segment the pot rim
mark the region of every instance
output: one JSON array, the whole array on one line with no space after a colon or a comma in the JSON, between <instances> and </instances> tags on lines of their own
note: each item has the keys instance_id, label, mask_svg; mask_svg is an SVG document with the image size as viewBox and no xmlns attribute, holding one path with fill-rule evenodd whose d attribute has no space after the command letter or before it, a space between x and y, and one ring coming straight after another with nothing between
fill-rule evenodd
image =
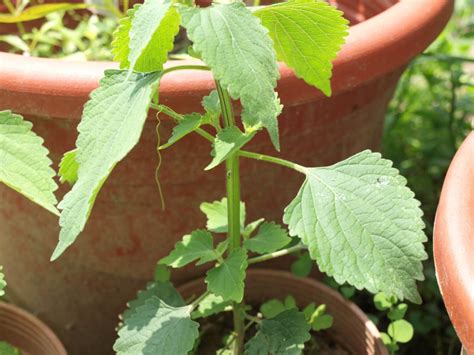
<instances>
[{"instance_id":1,"label":"pot rim","mask_svg":"<svg viewBox=\"0 0 474 355\"><path fill-rule=\"evenodd\" d=\"M0 301L0 312L7 314L18 320L19 323L25 323L29 324L31 328L35 330L36 333L41 334L48 339L52 347L57 351L56 354L68 355L62 343L54 332L44 323L34 315L12 304ZM17 346L21 346L21 344L17 344ZM8 341L8 338L3 340Z\"/></svg>"},{"instance_id":2,"label":"pot rim","mask_svg":"<svg viewBox=\"0 0 474 355\"><path fill-rule=\"evenodd\" d=\"M338 94L403 67L414 57L425 49L439 34L449 19L453 9L454 0L399 0L401 1L367 20L350 27L347 40L334 63L334 69L332 82L333 94ZM107 62L77 62L46 58L26 57L19 55L0 52L0 109L10 109L21 114L34 114L38 116L80 118L83 104L92 90L96 88L104 70L118 67L117 63ZM172 107L179 106L182 111L200 110L200 99L215 87L210 72L193 71L176 71L165 76L161 82L160 97L162 102ZM283 104L291 106L322 99L324 94L296 77L292 70L283 64L279 63L281 77L277 89ZM166 66L188 63L190 61L170 61ZM55 100L55 104L51 106L51 100ZM79 104L79 109L72 107Z\"/></svg>"}]
</instances>

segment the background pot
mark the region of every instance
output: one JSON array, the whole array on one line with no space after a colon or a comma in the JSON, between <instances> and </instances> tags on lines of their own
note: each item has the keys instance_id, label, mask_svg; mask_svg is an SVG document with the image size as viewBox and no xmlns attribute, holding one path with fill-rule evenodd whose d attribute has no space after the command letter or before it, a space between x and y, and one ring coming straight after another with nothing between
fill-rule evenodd
<instances>
[{"instance_id":1,"label":"background pot","mask_svg":"<svg viewBox=\"0 0 474 355\"><path fill-rule=\"evenodd\" d=\"M62 344L57 337L45 324L35 317L13 305L2 302L0 302L0 341L5 341L23 351L27 354L36 355L66 355L66 352Z\"/></svg>"},{"instance_id":2,"label":"background pot","mask_svg":"<svg viewBox=\"0 0 474 355\"><path fill-rule=\"evenodd\" d=\"M200 202L219 199L225 194L225 179L222 167L206 174L203 170L209 160L210 147L199 136L191 135L172 148L163 152L163 163L160 175L167 205L162 212L154 179L156 136L155 131L156 119L150 116L140 143L123 163L118 165L99 195L89 223L77 242L59 261L52 263L48 261L58 237L57 220L14 192L0 185L0 261L8 275L11 298L23 307L33 310L59 334L72 354L104 355L111 351L117 317L124 304L150 278L156 260L166 255L183 234L204 226L205 220L199 209ZM332 2L344 9L352 24L347 42L334 64L333 97L327 98L295 77L291 70L282 65L278 90L285 108L280 120L282 157L310 166L333 163L366 148L377 149L380 143L385 111L400 75L410 59L425 49L443 28L452 11L452 0L341 0ZM24 115L33 122L35 131L44 137L56 165L63 153L73 148L76 137L76 127L89 92L96 87L104 69L114 67L112 63L90 62L70 62L51 59L29 58L0 52L0 109L10 109ZM296 193L304 177L280 167L242 160L242 198L250 202L247 206L248 221L262 217L279 222L284 208ZM160 99L180 112L199 110L199 100L213 88L213 82L207 72L176 72L164 78L161 88ZM275 154L265 133L260 133L249 148L263 153ZM176 276L181 281L192 279L203 271L195 269L183 269ZM163 138L170 134L173 124L164 119L160 128Z\"/></svg>"},{"instance_id":3,"label":"background pot","mask_svg":"<svg viewBox=\"0 0 474 355\"><path fill-rule=\"evenodd\" d=\"M272 298L283 299L290 294L294 297L299 307L304 307L313 302L317 305L322 304L327 304L327 313L334 317L334 323L329 332L334 340L356 355L389 355L380 338L380 334L376 327L356 305L348 301L335 291L321 283L311 279L294 277L292 273L272 270L254 270L247 270L245 300L249 304L258 305ZM206 285L203 278L185 284L178 289L185 299L195 295L200 295L205 291Z\"/></svg>"}]
</instances>

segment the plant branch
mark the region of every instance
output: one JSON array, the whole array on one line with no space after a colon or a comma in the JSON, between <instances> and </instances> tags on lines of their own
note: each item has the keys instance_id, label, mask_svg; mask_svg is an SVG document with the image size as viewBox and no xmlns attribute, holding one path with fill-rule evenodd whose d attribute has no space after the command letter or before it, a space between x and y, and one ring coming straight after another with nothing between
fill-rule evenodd
<instances>
[{"instance_id":1,"label":"plant branch","mask_svg":"<svg viewBox=\"0 0 474 355\"><path fill-rule=\"evenodd\" d=\"M195 300L191 303L192 309L193 310L198 306L200 302L210 294L210 291L207 291L205 292Z\"/></svg>"},{"instance_id":2,"label":"plant branch","mask_svg":"<svg viewBox=\"0 0 474 355\"><path fill-rule=\"evenodd\" d=\"M474 58L467 57L455 56L443 54L439 54L427 52L426 53L422 53L421 56L428 57L438 60L443 61L450 61L465 62L469 62L474 63Z\"/></svg>"},{"instance_id":3,"label":"plant branch","mask_svg":"<svg viewBox=\"0 0 474 355\"><path fill-rule=\"evenodd\" d=\"M307 247L302 244L297 244L297 245L271 253L248 259L248 263L249 265L274 259L280 257L294 253L298 251L307 249Z\"/></svg>"},{"instance_id":4,"label":"plant branch","mask_svg":"<svg viewBox=\"0 0 474 355\"><path fill-rule=\"evenodd\" d=\"M240 150L238 153L239 156L267 162L287 167L289 168L305 174L305 167L302 166L284 159L279 158L262 154L250 152L248 151Z\"/></svg>"},{"instance_id":5,"label":"plant branch","mask_svg":"<svg viewBox=\"0 0 474 355\"><path fill-rule=\"evenodd\" d=\"M180 66L175 66L164 69L162 73L163 76L167 74L175 71L184 70L199 70L208 71L211 69L210 68L204 65L178 65Z\"/></svg>"}]
</instances>

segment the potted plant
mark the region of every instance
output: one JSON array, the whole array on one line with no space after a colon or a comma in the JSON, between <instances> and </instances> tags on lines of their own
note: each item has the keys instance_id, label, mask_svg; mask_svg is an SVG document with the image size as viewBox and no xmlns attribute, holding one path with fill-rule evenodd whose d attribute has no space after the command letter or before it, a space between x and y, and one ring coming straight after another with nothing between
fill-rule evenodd
<instances>
[{"instance_id":1,"label":"potted plant","mask_svg":"<svg viewBox=\"0 0 474 355\"><path fill-rule=\"evenodd\" d=\"M155 260L166 255L181 236L204 221L197 211L199 201L217 199L223 195L222 167L217 167L213 173L201 173L193 168L203 167L208 151L197 139L188 135L180 141L181 150L163 152L163 164L158 174L166 194L167 208L162 212L153 177L158 160L156 156L156 110L147 121L141 116L145 127L140 143L123 165L119 165L100 195L84 236L63 258L49 266L45 261L55 242L51 236L57 234L53 216L27 212L31 207L6 190L2 190L3 201L7 201L8 209L2 205L2 235L20 234L29 236L29 240L1 240L1 258L5 265L16 263L13 259L16 250L22 250L25 257L10 275L18 298L30 307L41 310L45 317L70 342L84 329L83 324L96 324L101 331L92 332L87 339L83 353L89 345L95 351L105 338L113 337L113 315L119 312L124 300L131 297L144 281ZM282 156L308 166L330 163L366 147L376 147L385 107L404 64L434 38L450 15L451 1L442 1L434 5L429 15L416 10L424 4L403 1L372 18L352 27L346 46L335 63L334 97L324 100L318 91L297 78L292 69L282 64L261 67L262 75L280 75L281 79L277 90L286 109L280 119ZM0 91L1 105L27 115L50 144L53 160L58 161L63 152L72 149L73 131L88 93L95 88L103 70L110 67L109 63L62 62L0 54L2 71ZM199 105L202 97L210 94L214 87L213 77L206 69L201 72L179 71L179 67L207 69L201 62L193 61L165 65L159 100L153 107L177 119L194 111L205 112ZM255 196L255 203L248 203L249 215L253 218L262 217L260 211L267 211L269 220L278 220L278 213L290 199L302 177L288 175L284 161L282 166L259 168L252 161L242 162L245 201ZM331 64L340 43L335 36L328 44L331 54L322 51L325 63L320 71L325 73L322 82L312 82L328 93ZM240 142L246 144L255 133L255 119L268 128L277 146L275 122L263 119L261 108L254 108L257 118L247 117L246 126L253 127ZM68 237L64 237L64 220L68 213L68 206L62 212L63 237L59 252L71 242L71 236L82 230L89 211L81 216ZM266 154L272 149L265 138L259 135L248 146ZM27 280L24 273L29 269L48 269L44 281ZM174 124L170 119L163 119L159 127L161 136L172 135ZM188 268L176 277L182 281L203 273L203 268ZM401 30L388 20L408 12L407 25ZM347 12L353 23L376 14L367 9L361 14ZM127 74L127 80L136 80L141 75L110 72L104 83ZM243 104L243 118L247 105L261 101L254 98L255 92L247 91ZM209 105L220 95L213 93L205 101L208 109L206 119L216 116ZM134 146L139 135L131 136L129 131L122 139ZM267 105L270 101L268 93L261 97L268 101L263 107L278 112L278 104ZM396 30L400 35L399 41L382 41ZM258 79L274 88L276 77ZM30 233L38 223L42 225L40 237ZM225 67L211 68L220 75L232 71ZM54 297L46 297L50 292L52 285L60 285ZM17 224L12 217L26 214L23 224ZM224 86L236 98L242 94L232 90L227 80ZM232 80L245 86L245 78L235 75ZM187 122L197 124L199 115L188 117ZM161 73L149 78L156 86ZM74 152L67 155L66 162L74 162ZM121 57L124 67L131 56ZM130 149L126 149L116 156L122 158ZM122 29L130 24L130 20L124 19ZM262 190L260 181L264 181L268 191ZM413 47L405 45L416 37ZM306 44L305 48L316 50L315 46ZM375 34L381 36L379 41L373 41ZM130 108L124 106L117 111L125 111ZM177 170L177 166L186 166L185 170ZM77 181L73 189L83 185ZM146 99L140 107L147 108ZM139 65L148 66L135 58ZM328 28L320 33L332 32ZM382 62L387 65L370 65ZM312 135L314 130L322 135ZM180 138L179 130L174 136Z\"/></svg>"}]
</instances>

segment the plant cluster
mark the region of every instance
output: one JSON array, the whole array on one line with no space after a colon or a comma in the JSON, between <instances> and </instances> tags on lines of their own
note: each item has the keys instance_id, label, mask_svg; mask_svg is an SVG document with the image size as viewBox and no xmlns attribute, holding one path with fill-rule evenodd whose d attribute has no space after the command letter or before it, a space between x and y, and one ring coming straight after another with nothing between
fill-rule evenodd
<instances>
[{"instance_id":1,"label":"plant cluster","mask_svg":"<svg viewBox=\"0 0 474 355\"><path fill-rule=\"evenodd\" d=\"M327 95L331 93L331 64L347 35L347 22L339 11L326 3L312 0L295 0L264 7L247 7L239 1L215 3L208 7L200 7L189 1L147 0L143 4L134 6L120 22L113 43L113 52L121 70L107 70L84 108L75 149L65 154L58 170L62 180L72 184L72 188L56 207L54 174L41 139L32 133L30 124L8 110L0 113L0 180L59 216L61 232L51 260L59 258L74 242L85 226L101 188L114 168L138 142L150 110L168 116L177 123L166 144L160 146L159 151L171 147L187 134L197 133L210 143L211 159L205 171L225 164L226 197L221 200L202 204L201 209L207 216L207 227L189 232L159 264L155 281L142 291L123 314L114 349L118 354L185 354L199 349L199 319L228 310L232 312L234 326L221 353L237 354L300 353L311 338L311 331L328 328L332 321L322 305L305 305L301 311L290 296L285 301L271 300L261 306L259 313L253 315L245 303L245 272L250 265L304 250L295 269L304 269L310 260L339 284L346 284L375 293L383 292L389 300L421 302L415 282L423 279L422 262L427 257L423 245L426 240L419 203L406 185L407 181L378 153L364 151L334 165L325 167L308 167L276 157L243 150L244 146L262 130L266 130L276 150L280 150L278 116L283 108L275 90L279 75L277 60L284 62L301 78ZM247 224L245 220L245 205L240 199L240 159L251 159L283 166L306 177L300 189L282 213L288 230L274 222L261 219ZM179 113L161 103L158 95L161 78L179 70L203 70L212 73L216 88L202 99L203 113L187 112ZM185 301L169 281L168 268L179 268L192 263L209 266L205 279L206 291L194 299ZM164 67L181 25L192 43L188 53L195 58L197 63ZM398 341L399 314L388 334L394 342ZM235 113L237 99L241 104L240 121Z\"/></svg>"}]
</instances>

